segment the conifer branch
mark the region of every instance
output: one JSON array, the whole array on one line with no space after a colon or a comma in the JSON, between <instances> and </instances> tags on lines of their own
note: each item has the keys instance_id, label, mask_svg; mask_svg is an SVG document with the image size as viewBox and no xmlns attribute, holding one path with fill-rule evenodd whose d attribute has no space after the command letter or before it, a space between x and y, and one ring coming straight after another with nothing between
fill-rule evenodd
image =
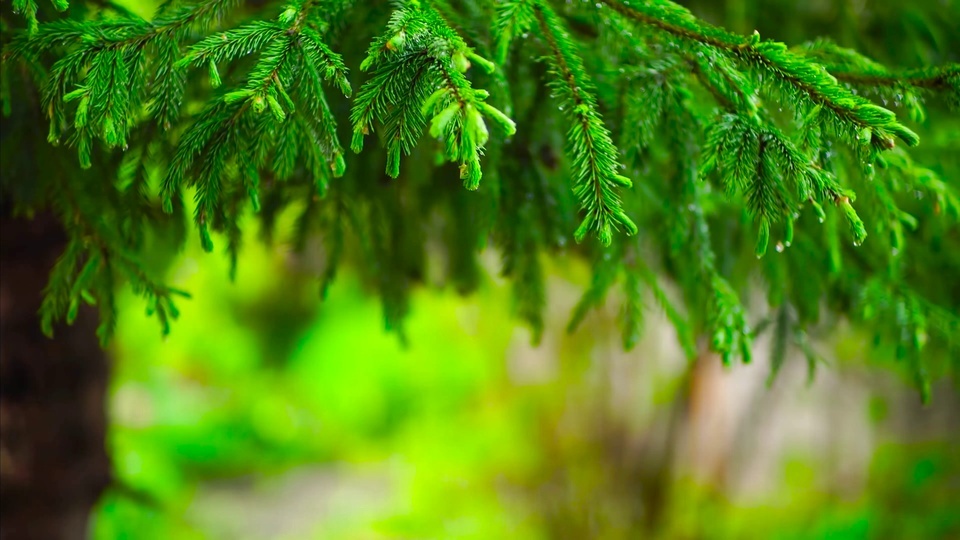
<instances>
[{"instance_id":1,"label":"conifer branch","mask_svg":"<svg viewBox=\"0 0 960 540\"><path fill-rule=\"evenodd\" d=\"M484 101L489 95L487 91L474 89L464 74L474 61L489 71L495 70L493 64L475 54L449 26L434 8L413 0L393 14L386 31L371 44L367 57L361 65L361 70L373 69L373 75L360 90L351 114L354 130L352 147L357 153L362 149L364 136L372 132L374 120L380 120L386 126L387 174L392 177L399 176L400 154L409 154L430 117L430 135L443 140L446 159L460 163L460 175L467 189L477 189L481 176L479 158L489 136L484 118L492 120L509 136L515 132L515 125L507 116Z\"/></svg>"},{"instance_id":2,"label":"conifer branch","mask_svg":"<svg viewBox=\"0 0 960 540\"><path fill-rule=\"evenodd\" d=\"M657 304L662 309L665 316L675 329L679 343L687 359L696 358L697 348L693 332L688 320L678 309L658 281L656 276L652 270L637 257L633 256L626 261L625 273L639 277L651 292Z\"/></svg>"},{"instance_id":3,"label":"conifer branch","mask_svg":"<svg viewBox=\"0 0 960 540\"><path fill-rule=\"evenodd\" d=\"M211 35L190 47L186 55L177 64L184 67L193 67L232 60L242 55L246 55L258 52L285 30L273 21L256 21L249 24L224 32Z\"/></svg>"},{"instance_id":4,"label":"conifer branch","mask_svg":"<svg viewBox=\"0 0 960 540\"><path fill-rule=\"evenodd\" d=\"M828 71L838 80L855 84L873 87L880 86L909 86L932 90L948 90L956 93L960 80L960 66L953 65L942 68L922 69L916 69L901 71L893 71L883 68L858 70L850 67L826 65Z\"/></svg>"},{"instance_id":5,"label":"conifer branch","mask_svg":"<svg viewBox=\"0 0 960 540\"><path fill-rule=\"evenodd\" d=\"M944 66L902 70L892 70L851 49L842 47L827 39L818 39L797 47L799 52L821 63L834 77L840 81L862 86L877 87L918 88L935 91L960 92L960 64L950 64Z\"/></svg>"},{"instance_id":6,"label":"conifer branch","mask_svg":"<svg viewBox=\"0 0 960 540\"><path fill-rule=\"evenodd\" d=\"M497 16L493 25L493 32L495 39L495 61L502 64L506 61L511 41L519 34L524 34L530 28L536 25L536 16L533 8L535 4L533 0L505 0L497 3Z\"/></svg>"},{"instance_id":7,"label":"conifer branch","mask_svg":"<svg viewBox=\"0 0 960 540\"><path fill-rule=\"evenodd\" d=\"M654 142L657 134L656 130L661 124L669 109L676 101L677 95L690 93L679 82L681 66L675 58L669 58L662 61L658 61L639 69L631 68L625 71L625 83L621 98L623 113L623 128L619 144L626 154L628 164L636 166L641 152Z\"/></svg>"},{"instance_id":8,"label":"conifer branch","mask_svg":"<svg viewBox=\"0 0 960 540\"><path fill-rule=\"evenodd\" d=\"M756 90L747 78L733 66L726 56L716 54L712 47L700 46L694 55L688 55L688 62L692 67L697 78L721 106L732 112L739 112L754 118L758 112L755 97Z\"/></svg>"},{"instance_id":9,"label":"conifer branch","mask_svg":"<svg viewBox=\"0 0 960 540\"><path fill-rule=\"evenodd\" d=\"M782 88L801 101L808 100L811 105L818 105L833 117L838 131L845 130L865 142L871 142L877 150L893 146L893 136L897 136L909 145L914 147L919 141L917 135L897 121L894 113L848 91L826 72L824 68L788 51L784 44L772 41L761 41L757 33L749 38L741 37L698 20L685 9L667 0L641 3L633 0L600 0L621 15L641 24L653 27L682 39L715 47L759 70L765 77L783 83Z\"/></svg>"},{"instance_id":10,"label":"conifer branch","mask_svg":"<svg viewBox=\"0 0 960 540\"><path fill-rule=\"evenodd\" d=\"M588 231L594 231L601 243L608 246L611 242L613 231L619 223L631 234L636 234L638 228L622 209L617 187L632 187L632 182L617 171L621 168L618 153L597 109L596 100L590 92L591 84L572 43L556 14L545 4L538 2L533 5L535 19L551 53L549 59L554 88L563 99L560 106L571 120L568 136L568 151L571 155L574 172L574 191L586 215L575 232L575 240L582 241Z\"/></svg>"},{"instance_id":11,"label":"conifer branch","mask_svg":"<svg viewBox=\"0 0 960 540\"><path fill-rule=\"evenodd\" d=\"M149 85L153 95L149 109L163 128L169 128L178 113L185 83L182 71L173 65L179 56L179 42L190 28L206 29L215 21L222 19L228 10L236 5L237 0L210 0L181 8L170 14L160 13L152 23L133 16L126 19L104 19L95 22L69 19L44 24L35 31L20 35L3 54L3 62L20 58L35 61L42 52L64 47L71 49L70 53L55 64L50 77L44 84L44 106L50 121L50 143L58 143L66 126L65 103L77 101L74 125L81 166L88 167L91 161L92 137L99 137L110 147L125 146L128 133L136 122L138 101L148 85L144 49L155 44L159 53L153 62L156 75ZM70 86L78 83L78 88L71 91Z\"/></svg>"},{"instance_id":12,"label":"conifer branch","mask_svg":"<svg viewBox=\"0 0 960 540\"><path fill-rule=\"evenodd\" d=\"M54 321L62 320L71 325L75 320L82 302L99 308L100 323L96 333L105 347L114 332L117 316L114 290L120 280L126 280L137 294L146 298L149 307L148 315L156 315L165 336L169 333L171 321L179 315L173 296L190 297L188 293L157 282L147 275L140 260L133 255L120 235L109 223L111 216L90 216L87 211L90 194L76 191L63 180L59 180L62 198L58 201L57 210L65 221L72 223L66 248L51 271L39 312L41 328L48 337L52 337Z\"/></svg>"},{"instance_id":13,"label":"conifer branch","mask_svg":"<svg viewBox=\"0 0 960 540\"><path fill-rule=\"evenodd\" d=\"M212 82L219 85L216 62L231 59L257 46L264 49L242 88L221 95L206 109L202 118L189 129L182 139L162 185L164 208L168 212L196 158L203 154L204 159L193 182L197 188L195 217L204 250L213 249L209 229L212 223L228 229L228 245L232 253L239 242L238 232L233 227L237 219L216 219L225 178L231 174L233 162L241 183L255 209L259 206L259 168L264 165L271 150L276 149L279 159L274 160L274 171L282 177L291 175L296 154L291 155L292 149L302 149L310 158L310 169L319 194L325 193L327 173L321 163L327 162L335 177L344 174L345 162L335 134L335 122L323 96L320 79L333 80L347 96L350 92L346 68L340 56L330 49L315 30L307 25L310 10L316 8L315 2L307 1L289 6L279 17L277 23L255 23L205 39L193 46L176 65L183 67L209 64ZM304 91L311 92L309 97L301 96L301 101L310 101L311 119L296 114L296 104L288 89L299 95ZM253 137L240 139L239 130L252 131Z\"/></svg>"},{"instance_id":14,"label":"conifer branch","mask_svg":"<svg viewBox=\"0 0 960 540\"><path fill-rule=\"evenodd\" d=\"M819 39L801 46L797 49L803 54L818 61L838 80L848 85L863 89L869 89L879 93L885 105L890 100L896 106L903 105L907 107L913 119L921 123L925 117L924 109L921 104L920 93L943 95L954 109L960 108L960 64L950 64L945 66L903 70L892 70L864 56L853 50L841 47L826 39Z\"/></svg>"},{"instance_id":15,"label":"conifer branch","mask_svg":"<svg viewBox=\"0 0 960 540\"><path fill-rule=\"evenodd\" d=\"M323 236L328 256L320 286L326 292L340 264L351 263L380 291L386 326L401 331L412 288L423 279L429 235L427 216L440 218L450 283L466 293L482 282L476 253L491 236L503 257L502 273L512 281L515 313L531 328L535 343L543 335L547 269L542 258L555 251L592 256L593 278L571 317L571 330L620 286L620 337L627 350L639 340L649 293L673 325L685 352L692 357L704 337L726 363L739 356L748 362L754 335L747 323L748 267L762 266L775 341L772 375L779 370L791 341L816 365L807 331L825 308L877 333L910 370L926 396L938 355L955 354L960 319L934 278L954 270L947 254L960 213L952 163L920 166L893 139L918 140L885 106L902 107L929 133L944 125L939 117L922 121L943 95L960 105L960 66L897 70L821 39L789 50L781 43L738 35L705 23L669 0L599 0L599 4L540 0L404 0L390 4L344 0L285 0L268 20L256 20L263 6L240 6L239 0L211 0L183 5L166 0L151 20L96 0L93 14L78 8L62 19L38 24L36 0L13 0L27 19L0 23L3 45L0 88L5 128L34 135L38 113L49 122L48 141L74 146L82 168L92 168L75 184L61 181L65 168L46 143L13 157L15 181L8 180L6 159L0 180L20 209L54 208L71 238L45 292L41 317L45 331L59 320L72 321L84 301L101 309L101 338L107 339L117 319L115 286L126 281L145 298L167 332L179 292L151 279L138 255L151 231L169 233L173 245L184 243L183 214L189 209L206 251L219 232L233 274L243 241L243 214L252 207L266 239L289 204L307 202L295 223L294 248L303 248L314 231ZM387 174L371 174L380 159L370 153L352 161L349 181L331 181L349 171L337 127L349 121L356 152L375 128L385 151ZM440 161L454 162L467 189L479 188L482 157L485 190L476 195L442 183ZM367 73L354 97L341 51L365 50L360 68ZM426 131L434 141L436 162L423 155L405 172L400 161L422 143ZM572 229L578 242L590 233L601 241L573 249L565 245ZM629 191L622 161L646 181ZM614 231L638 232L627 211L648 236L629 240ZM172 219L159 212L149 189L159 179L160 206ZM489 144L491 121L508 144ZM559 167L556 145L564 143L569 165ZM514 104L524 129L517 138L511 114ZM940 135L931 138L933 150L950 144ZM856 249L868 232L877 240ZM369 26L389 15L385 29ZM332 85L350 101L328 94ZM182 198L193 187L193 205Z\"/></svg>"},{"instance_id":16,"label":"conifer branch","mask_svg":"<svg viewBox=\"0 0 960 540\"><path fill-rule=\"evenodd\" d=\"M35 55L53 48L72 45L82 45L89 48L102 49L121 49L129 47L143 47L155 39L168 35L174 36L177 40L190 28L206 29L215 22L223 19L227 12L238 4L238 0L204 0L191 5L183 6L171 14L160 13L154 21L150 22L137 18L122 20L107 19L93 22L71 19L65 19L44 24L36 31L19 37L8 52L13 58L25 54Z\"/></svg>"}]
</instances>

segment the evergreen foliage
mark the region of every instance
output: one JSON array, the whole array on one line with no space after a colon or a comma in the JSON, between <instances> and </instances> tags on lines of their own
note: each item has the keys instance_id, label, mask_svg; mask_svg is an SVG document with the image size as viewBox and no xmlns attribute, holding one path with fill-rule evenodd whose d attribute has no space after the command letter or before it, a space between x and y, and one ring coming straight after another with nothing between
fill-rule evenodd
<instances>
[{"instance_id":1,"label":"evergreen foliage","mask_svg":"<svg viewBox=\"0 0 960 540\"><path fill-rule=\"evenodd\" d=\"M750 359L753 339L768 326L774 334L774 376L790 345L804 352L812 369L819 360L810 335L844 316L877 336L878 354L905 361L926 399L931 379L958 370L960 324L959 191L944 153L905 150L921 143L913 127L935 133L928 109L955 111L960 104L960 68L955 51L936 67L893 68L824 38L790 47L779 41L727 32L671 1L409 0L387 3L338 0L164 2L149 21L111 2L53 2L52 6L17 0L3 16L3 105L5 142L3 193L23 213L51 207L70 233L70 244L53 270L40 316L48 334L57 320L71 321L82 301L98 304L106 343L116 318L112 291L122 282L132 283L168 332L179 291L153 280L148 259L158 243L182 245L188 209L205 251L222 241L235 266L242 239L241 219L255 212L268 242L281 210L300 207L295 244L319 234L327 256L320 290L327 291L341 263L352 262L383 298L386 326L401 331L410 287L424 278L428 238L437 238L445 248L450 280L465 294L481 282L477 253L491 242L503 255L503 274L513 280L517 312L540 337L545 296L543 255L569 251L592 259L595 273L569 323L572 332L616 285L621 289L623 345L632 348L640 335L649 296L673 323L686 354L696 356L701 336L726 361ZM746 301L758 273L766 284L764 301ZM469 192L451 184L455 174Z\"/></svg>"}]
</instances>

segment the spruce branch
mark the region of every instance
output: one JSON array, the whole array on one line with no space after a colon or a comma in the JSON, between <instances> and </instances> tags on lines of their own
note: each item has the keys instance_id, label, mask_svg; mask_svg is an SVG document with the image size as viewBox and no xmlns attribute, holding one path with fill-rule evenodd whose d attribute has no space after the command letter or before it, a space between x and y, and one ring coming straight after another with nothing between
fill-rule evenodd
<instances>
[{"instance_id":1,"label":"spruce branch","mask_svg":"<svg viewBox=\"0 0 960 540\"><path fill-rule=\"evenodd\" d=\"M951 313L922 295L890 277L877 276L866 282L857 299L859 316L864 320L878 324L876 339L892 346L896 359L907 364L917 386L923 403L928 403L931 396L931 383L928 365L921 354L926 346L931 334L941 336L950 346L949 350L955 353L960 335L960 318L955 313Z\"/></svg>"},{"instance_id":2,"label":"spruce branch","mask_svg":"<svg viewBox=\"0 0 960 540\"><path fill-rule=\"evenodd\" d=\"M757 256L761 256L767 251L770 225L780 221L790 224L804 202L836 204L850 222L856 246L864 241L866 232L860 219L851 204L855 197L852 191L843 189L829 172L815 165L779 130L771 124L726 112L707 131L707 143L699 175L706 179L714 170L719 171L724 188L728 194L742 193L746 196L747 208L760 224L760 231L756 247ZM792 186L792 193L785 190Z\"/></svg>"},{"instance_id":3,"label":"spruce branch","mask_svg":"<svg viewBox=\"0 0 960 540\"><path fill-rule=\"evenodd\" d=\"M235 59L240 56L258 52L285 30L274 21L255 21L249 24L224 32L211 35L190 47L187 54L176 64L181 67L193 67L205 65L211 62L218 63Z\"/></svg>"},{"instance_id":4,"label":"spruce branch","mask_svg":"<svg viewBox=\"0 0 960 540\"><path fill-rule=\"evenodd\" d=\"M619 101L622 103L622 128L620 138L620 147L624 150L628 165L638 166L641 152L646 149L655 141L658 128L674 104L678 103L678 95L683 94L685 98L690 92L681 84L679 73L680 62L672 56L640 67L624 68L624 80L622 93Z\"/></svg>"},{"instance_id":5,"label":"spruce branch","mask_svg":"<svg viewBox=\"0 0 960 540\"><path fill-rule=\"evenodd\" d=\"M882 67L869 69L855 69L849 66L827 65L828 71L836 78L841 81L870 87L883 86L895 87L900 86L914 87L937 91L960 92L960 65L953 65L936 68L924 68L899 71L893 71Z\"/></svg>"},{"instance_id":6,"label":"spruce branch","mask_svg":"<svg viewBox=\"0 0 960 540\"><path fill-rule=\"evenodd\" d=\"M76 191L69 183L59 180L62 198L57 202L56 210L64 221L72 223L66 248L55 264L43 293L43 298L39 312L41 328L48 337L53 336L55 322L62 320L69 325L75 321L82 303L99 307L100 323L96 333L105 347L115 330L117 315L114 290L119 283L125 281L131 285L134 293L144 297L148 303L148 314L157 316L164 334L169 333L171 322L179 313L174 300L174 296L191 297L188 293L158 282L148 276L141 261L133 254L120 234L110 223L111 215L89 216L90 194Z\"/></svg>"},{"instance_id":7,"label":"spruce branch","mask_svg":"<svg viewBox=\"0 0 960 540\"><path fill-rule=\"evenodd\" d=\"M17 14L22 14L27 21L27 32L31 34L36 32L39 27L39 22L37 18L37 14L39 7L34 0L13 0L12 5L13 12ZM63 12L69 8L69 4L68 0L51 0L51 3L57 11Z\"/></svg>"},{"instance_id":8,"label":"spruce branch","mask_svg":"<svg viewBox=\"0 0 960 540\"><path fill-rule=\"evenodd\" d=\"M488 92L474 88L464 74L474 61L490 73L495 69L494 65L474 52L447 24L441 15L430 6L413 0L393 13L385 32L372 43L360 70L372 70L372 77L361 88L351 113L354 132L351 146L357 153L363 148L363 138L373 130L374 120L384 123L387 154L387 175L398 177L401 154L409 154L430 118L430 136L443 140L446 159L460 163L460 175L467 189L477 189L482 175L479 160L489 136L484 118L491 120L509 136L515 132L515 125L505 114L485 102Z\"/></svg>"},{"instance_id":9,"label":"spruce branch","mask_svg":"<svg viewBox=\"0 0 960 540\"><path fill-rule=\"evenodd\" d=\"M938 357L956 355L960 323L938 277L955 274L951 248L960 211L952 161L920 165L893 139L917 140L885 107L906 111L930 136L928 149L941 152L955 142L937 113L940 95L958 101L958 65L901 70L822 40L788 49L781 43L737 35L705 23L669 0L603 0L599 3L528 0L403 0L391 4L342 0L287 0L273 7L218 0L180 4L167 0L150 20L98 1L49 23L0 20L3 46L0 85L5 130L35 136L37 113L49 121L49 142L73 146L86 173L62 185L61 152L42 143L3 163L2 187L22 209L55 208L71 239L52 274L41 315L45 330L59 320L72 321L84 301L101 308L101 338L108 337L116 320L115 286L125 281L146 299L166 331L178 292L150 279L137 254L157 232L182 246L185 232L182 215L189 210L207 251L217 237L234 273L242 246L245 214L250 207L268 240L289 206L305 203L295 220L293 247L300 250L318 232L329 257L319 271L325 292L341 264L353 264L382 297L385 325L401 331L414 286L425 278L426 253L438 241L447 260L448 280L461 292L473 291L483 279L476 255L490 237L502 254L502 272L512 283L514 310L539 341L545 325L547 256L555 252L592 257L593 277L571 317L571 329L618 290L621 339L627 350L639 340L649 294L674 326L683 349L692 358L702 338L727 362L738 356L749 361L752 332L745 302L753 286L746 269L761 268L775 344L771 375L781 369L786 348L793 342L814 366L817 358L809 337L823 311L850 317L907 366L924 392L942 365ZM374 129L383 149L348 162L337 129L347 120L357 152ZM359 90L351 97L349 64L338 51L366 51ZM483 159L484 191L474 194L444 182L444 160L457 164L465 187L477 189ZM417 155L406 172L400 166L428 133L437 159ZM573 230L578 241L590 233L601 240L575 249L565 245ZM159 180L160 205L173 219L158 211L150 188ZM27 15L47 6L14 0ZM560 167L556 148L564 144L568 163ZM619 228L647 233L633 238L614 233ZM385 155L387 174L371 171ZM633 191L625 175L644 179ZM275 9L274 15L259 21L261 9ZM523 130L515 136L513 106ZM868 232L876 241L856 249ZM437 234L427 216L444 224ZM351 100L329 94L331 85ZM96 152L100 145L124 151Z\"/></svg>"},{"instance_id":10,"label":"spruce branch","mask_svg":"<svg viewBox=\"0 0 960 540\"><path fill-rule=\"evenodd\" d=\"M50 121L50 142L57 144L67 126L65 103L76 100L78 104L75 114L73 140L77 142L81 165L90 166L91 137L101 138L108 147L124 146L129 132L137 122L139 99L149 90L152 96L149 108L162 127L169 128L178 113L185 83L183 74L174 64L179 58L179 43L191 28L205 30L237 4L236 0L210 0L181 8L169 14L161 13L151 22L132 16L122 19L105 19L94 21L67 19L44 24L35 31L19 35L3 53L3 61L22 59L34 63L43 52L66 47L70 52L55 64L49 78L44 82L44 107ZM147 47L156 47L158 53L149 67L143 54ZM148 83L147 68L152 68L156 74Z\"/></svg>"},{"instance_id":11,"label":"spruce branch","mask_svg":"<svg viewBox=\"0 0 960 540\"><path fill-rule=\"evenodd\" d=\"M537 24L536 15L534 10L535 0L504 0L497 3L496 10L496 17L493 24L493 33L495 40L495 62L502 64L506 62L511 42L519 34L524 35Z\"/></svg>"},{"instance_id":12,"label":"spruce branch","mask_svg":"<svg viewBox=\"0 0 960 540\"><path fill-rule=\"evenodd\" d=\"M196 159L203 156L198 173L191 183L197 188L195 217L204 250L213 249L209 228L213 223L228 231L228 249L234 254L240 241L235 223L241 209L234 207L231 219L217 219L221 207L224 181L235 174L255 209L259 207L259 171L271 153L277 155L272 169L282 177L292 174L295 149L302 149L309 158L309 168L320 195L325 193L328 175L323 164L336 176L343 175L345 164L335 133L336 125L320 87L321 80L333 80L347 96L350 92L346 68L341 57L330 49L315 30L307 25L309 11L317 7L313 1L290 5L278 18L278 22L249 24L198 42L177 65L183 67L207 64L211 67L211 80L219 81L215 64L259 45L263 50L242 87L218 96L182 138L161 189L165 210L169 211ZM310 101L310 118L296 114L296 104L288 88L303 101ZM300 95L299 90L310 92L309 96ZM254 135L241 138L240 132Z\"/></svg>"},{"instance_id":13,"label":"spruce branch","mask_svg":"<svg viewBox=\"0 0 960 540\"><path fill-rule=\"evenodd\" d=\"M550 50L548 60L553 78L551 85L562 100L560 106L571 122L567 136L574 172L574 191L586 215L575 232L575 239L579 242L592 230L603 245L610 245L617 224L624 226L628 234L636 234L637 226L623 211L617 188L632 186L632 181L618 173L622 168L617 150L597 108L596 99L590 91L591 84L570 38L556 14L542 2L535 2L532 8L539 29Z\"/></svg>"},{"instance_id":14,"label":"spruce branch","mask_svg":"<svg viewBox=\"0 0 960 540\"><path fill-rule=\"evenodd\" d=\"M154 40L166 35L174 36L178 40L182 39L184 33L193 28L203 31L224 18L227 13L238 4L238 0L208 0L186 5L169 14L162 12L152 21L145 21L136 16L125 19L105 19L93 22L74 19L64 19L43 24L36 32L28 33L17 38L7 53L12 57L28 54L35 55L57 47L68 46L80 46L99 49L123 49L129 47L144 47Z\"/></svg>"},{"instance_id":15,"label":"spruce branch","mask_svg":"<svg viewBox=\"0 0 960 540\"><path fill-rule=\"evenodd\" d=\"M721 106L733 112L740 112L751 118L757 115L756 90L744 74L740 72L726 56L719 54L711 47L700 45L695 48L695 54L688 55L688 62L697 78Z\"/></svg>"},{"instance_id":16,"label":"spruce branch","mask_svg":"<svg viewBox=\"0 0 960 540\"><path fill-rule=\"evenodd\" d=\"M714 249L706 207L708 203L707 185L700 181L702 171L711 167L708 161L715 158L708 153L702 157L704 163L698 168L695 141L701 126L690 106L690 95L684 92L678 92L671 95L672 104L681 112L666 119L669 147L673 157L679 164L670 185L674 198L668 204L667 217L672 223L670 256L677 261L695 261L683 278L689 282L687 293L693 305L703 305L704 309L695 311L690 317L698 327L712 337L710 344L711 349L720 354L726 364L739 355L745 363L750 361L752 335L746 321L746 311L740 301L739 296L718 268L718 256ZM782 203L781 187L768 188L769 177L752 177L763 166L759 156L727 149L721 159L727 168L733 168L743 178L728 180L737 184L738 189L748 194L752 191L772 192L771 202L761 199L753 204L760 206L759 212L773 213L765 207ZM760 151L760 134L751 133L750 128L728 125L734 139L741 137L753 142L743 145ZM769 223L761 218L758 243L766 243L769 237ZM691 323L673 322L679 333L686 327ZM694 346L686 347L689 356L695 354ZM733 115L726 115L726 120L741 119ZM674 205L685 210L678 212L671 210ZM725 125L722 121L714 125Z\"/></svg>"},{"instance_id":17,"label":"spruce branch","mask_svg":"<svg viewBox=\"0 0 960 540\"><path fill-rule=\"evenodd\" d=\"M796 51L821 63L839 81L866 87L918 88L937 92L942 91L955 94L960 93L960 64L949 64L944 66L902 70L893 70L851 49L842 47L827 39L819 39L799 46Z\"/></svg>"},{"instance_id":18,"label":"spruce branch","mask_svg":"<svg viewBox=\"0 0 960 540\"><path fill-rule=\"evenodd\" d=\"M597 251L594 257L592 278L590 284L585 290L580 299L574 308L567 326L567 333L573 334L585 318L590 309L600 307L605 299L607 292L617 280L618 273L624 258L624 247L622 243L615 243L610 247ZM627 275L636 275L628 271Z\"/></svg>"},{"instance_id":19,"label":"spruce branch","mask_svg":"<svg viewBox=\"0 0 960 540\"><path fill-rule=\"evenodd\" d=\"M916 134L898 122L894 113L876 105L846 89L821 66L795 53L788 51L784 44L772 41L761 41L758 34L745 38L715 27L697 19L685 9L668 0L641 2L633 0L601 0L604 5L637 23L652 27L686 41L704 44L722 51L758 70L769 84L778 83L777 88L801 103L807 102L812 106L820 106L824 113L831 115L836 130L852 142L855 137L863 142L870 142L876 150L882 150L893 146L893 136L897 137L913 147L919 142Z\"/></svg>"},{"instance_id":20,"label":"spruce branch","mask_svg":"<svg viewBox=\"0 0 960 540\"><path fill-rule=\"evenodd\" d=\"M643 263L628 267L632 275L638 275L651 292L658 306L662 309L665 316L672 325L677 333L677 338L687 359L694 359L697 354L697 347L694 332L687 318L683 315L658 281L656 276L652 270Z\"/></svg>"}]
</instances>

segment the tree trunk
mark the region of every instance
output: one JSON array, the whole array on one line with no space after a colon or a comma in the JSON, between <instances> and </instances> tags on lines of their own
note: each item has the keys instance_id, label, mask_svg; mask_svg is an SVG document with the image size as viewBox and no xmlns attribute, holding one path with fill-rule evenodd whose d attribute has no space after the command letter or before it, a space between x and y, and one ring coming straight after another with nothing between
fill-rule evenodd
<instances>
[{"instance_id":1,"label":"tree trunk","mask_svg":"<svg viewBox=\"0 0 960 540\"><path fill-rule=\"evenodd\" d=\"M101 494L110 481L110 464L105 447L105 400L108 377L107 359L96 338L97 314L92 310L81 310L73 326L61 325L55 329L55 339L48 339L41 333L38 315L42 292L51 268L66 245L66 237L57 220L51 214L39 214L32 219L14 218L8 205L3 203L0 232L2 251L0 258L0 429L0 540L70 540L87 538L89 515Z\"/></svg>"}]
</instances>

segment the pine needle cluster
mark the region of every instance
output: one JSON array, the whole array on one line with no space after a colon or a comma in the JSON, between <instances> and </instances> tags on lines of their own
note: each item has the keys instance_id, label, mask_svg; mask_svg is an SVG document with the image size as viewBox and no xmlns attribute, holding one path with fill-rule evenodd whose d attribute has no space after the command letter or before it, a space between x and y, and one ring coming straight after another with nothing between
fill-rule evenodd
<instances>
[{"instance_id":1,"label":"pine needle cluster","mask_svg":"<svg viewBox=\"0 0 960 540\"><path fill-rule=\"evenodd\" d=\"M427 245L436 237L448 259L448 279L463 293L480 285L479 251L491 244L503 255L502 273L514 282L517 313L540 339L545 292L543 256L567 251L593 260L594 275L569 323L572 332L618 285L624 348L638 343L648 297L664 311L689 357L698 354L700 340L727 362L750 359L754 337L774 326L774 375L791 343L807 357L812 372L819 359L810 336L827 319L845 316L876 336L879 347L906 363L926 398L931 378L958 367L958 186L937 169L935 153L924 167L906 150L921 143L912 126L928 124L928 107L955 111L960 104L960 64L898 70L823 38L791 47L756 33L744 36L714 26L669 0L401 0L391 3L330 0L164 2L149 20L111 2L15 1L3 18L3 128L24 134L16 152L48 158L5 162L3 190L23 212L49 207L60 215L71 240L52 273L40 316L48 334L57 320L72 321L81 301L99 305L105 343L117 318L112 291L126 281L145 297L167 332L177 312L173 298L187 294L152 280L147 246L158 238L181 246L188 212L206 252L222 241L235 269L243 238L244 214L256 214L267 241L282 210L300 207L295 244L319 235L326 253L321 289L325 293L343 262L351 262L382 296L386 326L401 331L410 288L424 279ZM766 291L760 309L744 300L760 275ZM930 275L954 276L946 291L929 283ZM32 137L42 120L46 137Z\"/></svg>"}]
</instances>

